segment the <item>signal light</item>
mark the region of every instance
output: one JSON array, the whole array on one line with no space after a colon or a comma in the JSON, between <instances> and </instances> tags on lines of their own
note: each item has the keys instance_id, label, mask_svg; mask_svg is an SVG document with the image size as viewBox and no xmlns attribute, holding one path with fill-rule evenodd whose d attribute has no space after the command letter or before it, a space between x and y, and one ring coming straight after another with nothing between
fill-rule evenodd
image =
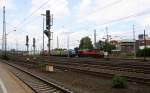
<instances>
[{"instance_id":1,"label":"signal light","mask_svg":"<svg viewBox=\"0 0 150 93\"><path fill-rule=\"evenodd\" d=\"M33 47L35 47L35 38L33 38Z\"/></svg>"},{"instance_id":2,"label":"signal light","mask_svg":"<svg viewBox=\"0 0 150 93\"><path fill-rule=\"evenodd\" d=\"M50 29L50 10L46 10L46 29Z\"/></svg>"},{"instance_id":3,"label":"signal light","mask_svg":"<svg viewBox=\"0 0 150 93\"><path fill-rule=\"evenodd\" d=\"M26 37L26 45L28 45L29 39L27 34Z\"/></svg>"}]
</instances>

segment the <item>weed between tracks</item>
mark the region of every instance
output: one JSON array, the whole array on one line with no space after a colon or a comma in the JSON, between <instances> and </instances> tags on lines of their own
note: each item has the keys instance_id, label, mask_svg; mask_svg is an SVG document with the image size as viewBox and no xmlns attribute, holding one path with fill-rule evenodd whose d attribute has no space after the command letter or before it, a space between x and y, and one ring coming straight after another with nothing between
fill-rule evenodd
<instances>
[{"instance_id":1,"label":"weed between tracks","mask_svg":"<svg viewBox=\"0 0 150 93\"><path fill-rule=\"evenodd\" d=\"M112 86L114 88L127 88L127 79L125 77L121 77L121 76L116 75L113 77Z\"/></svg>"}]
</instances>

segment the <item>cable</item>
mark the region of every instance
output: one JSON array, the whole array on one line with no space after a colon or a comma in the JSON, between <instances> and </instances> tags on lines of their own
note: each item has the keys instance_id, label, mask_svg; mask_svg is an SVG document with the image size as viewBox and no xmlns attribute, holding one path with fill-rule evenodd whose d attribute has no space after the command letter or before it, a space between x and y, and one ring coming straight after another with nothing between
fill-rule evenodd
<instances>
[{"instance_id":1,"label":"cable","mask_svg":"<svg viewBox=\"0 0 150 93\"><path fill-rule=\"evenodd\" d=\"M48 0L44 3L38 8L34 11L28 16L22 20L22 21L20 24L21 25L22 22L22 24L25 25L23 23L29 19L27 18L29 18L36 12L48 3L50 0ZM114 5L121 2L122 1L124 0L118 0L113 2L109 4L108 4L101 8L99 9L103 9ZM18 26L17 28L19 28Z\"/></svg>"},{"instance_id":2,"label":"cable","mask_svg":"<svg viewBox=\"0 0 150 93\"><path fill-rule=\"evenodd\" d=\"M146 11L143 11L135 14L131 14L131 15L117 19L116 19L106 22L99 25L105 25L110 23L114 23L114 22L122 21L122 20L128 19L132 17L138 17L138 16L142 16L150 13L150 9L147 9ZM147 11L148 10L148 11Z\"/></svg>"},{"instance_id":3,"label":"cable","mask_svg":"<svg viewBox=\"0 0 150 93\"><path fill-rule=\"evenodd\" d=\"M24 24L22 23L25 23L29 18L33 16L34 12L35 13L40 9L46 5L47 5L50 0L48 0L45 2L39 7L35 10L28 16L22 20L20 24L18 25L21 25L16 28L18 28L22 27Z\"/></svg>"},{"instance_id":4,"label":"cable","mask_svg":"<svg viewBox=\"0 0 150 93\"><path fill-rule=\"evenodd\" d=\"M115 1L110 3L98 9L99 10L100 10L110 7L119 3L123 1L124 0L117 0Z\"/></svg>"}]
</instances>

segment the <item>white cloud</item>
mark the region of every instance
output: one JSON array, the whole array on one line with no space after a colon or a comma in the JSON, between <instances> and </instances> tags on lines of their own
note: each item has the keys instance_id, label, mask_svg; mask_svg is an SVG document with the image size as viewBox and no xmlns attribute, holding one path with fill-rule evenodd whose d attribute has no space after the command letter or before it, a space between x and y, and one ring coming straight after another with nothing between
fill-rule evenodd
<instances>
[{"instance_id":1,"label":"white cloud","mask_svg":"<svg viewBox=\"0 0 150 93\"><path fill-rule=\"evenodd\" d=\"M82 18L88 15L89 10L90 12L90 8L92 1L90 0L81 0L81 4L80 2L78 9L79 7L79 11L77 12L77 16Z\"/></svg>"},{"instance_id":2,"label":"white cloud","mask_svg":"<svg viewBox=\"0 0 150 93\"><path fill-rule=\"evenodd\" d=\"M7 10L16 10L16 7L14 3L14 0L0 0L0 8L2 9L3 6L5 6Z\"/></svg>"},{"instance_id":3,"label":"white cloud","mask_svg":"<svg viewBox=\"0 0 150 93\"><path fill-rule=\"evenodd\" d=\"M79 44L80 39L83 37L88 36L93 37L93 30L92 32L88 30L87 32L87 29L83 29L77 32L73 32L67 28L60 28L59 30L55 31L54 30L53 44L53 48L57 48L57 35L59 39L59 47L62 48L67 48L67 44L68 36L69 34L69 47L72 48L77 47Z\"/></svg>"},{"instance_id":4,"label":"white cloud","mask_svg":"<svg viewBox=\"0 0 150 93\"><path fill-rule=\"evenodd\" d=\"M145 26L150 25L150 16L149 18L150 14L148 15L144 15L146 16L139 17L139 19L137 21L138 24L145 27Z\"/></svg>"},{"instance_id":5,"label":"white cloud","mask_svg":"<svg viewBox=\"0 0 150 93\"><path fill-rule=\"evenodd\" d=\"M150 9L150 1L148 0L112 0L108 2L107 0L95 0L95 4L92 5L92 2L91 2L87 4L86 5L87 8L90 8L90 11L86 12L88 11L84 9L83 9L85 11L79 12L78 11L79 15L83 15L81 16L80 16L79 20L83 19L81 20L83 21L87 21L87 20L95 22L99 25L103 24L104 23L111 22L113 20L119 19L124 17L138 13L144 11L148 9ZM83 1L82 3L81 1L81 5L82 5L84 6L80 6L81 9L78 10L81 10L85 6ZM88 12L89 12L91 13L89 14Z\"/></svg>"},{"instance_id":6,"label":"white cloud","mask_svg":"<svg viewBox=\"0 0 150 93\"><path fill-rule=\"evenodd\" d=\"M58 18L64 18L64 16L66 16L70 15L70 12L68 11L70 11L68 7L68 1L66 0L56 0L58 1L54 0L49 0L50 1L46 3L43 8L42 8L36 13L39 15L44 12L45 14L45 10L50 9L52 13L52 15L53 13L55 17ZM39 7L47 1L47 0L32 0L31 5L32 6L30 12L30 13L37 9Z\"/></svg>"},{"instance_id":7,"label":"white cloud","mask_svg":"<svg viewBox=\"0 0 150 93\"><path fill-rule=\"evenodd\" d=\"M76 6L76 7L75 11L71 12L74 14L76 13L76 18L78 19L73 19L73 21L81 21L84 23L90 24L89 22L97 23L91 25L95 25L92 29L95 27L100 26L104 29L104 30L100 31L97 31L98 37L97 35L97 40L101 39L104 35L105 37L105 26L101 26L101 25L101 24L109 22L113 20L120 19L120 18L135 14L140 12L145 11L148 9L150 10L150 0L101 0L81 0L80 4ZM74 15L70 14L71 9L68 4L69 4L67 0L49 0L49 2L35 14L37 16L33 16L34 18L37 22L34 21L29 19L31 21L26 24L23 29L26 32L17 32L13 33L8 36L8 42L12 42L15 46L16 42L17 39L20 45L21 43L23 48L24 47L25 41L25 36L29 34L30 40L30 46L32 43L32 38L35 37L37 42L37 47L41 49L42 43L42 20L41 13L45 13L45 9L50 9L56 19L57 18L64 19L64 17L70 15L74 17ZM70 29L66 28L57 28L58 25L56 24L54 31L54 36L52 45L53 49L57 47L57 35L59 38L59 46L62 48L67 48L67 33L72 31L70 31ZM78 45L81 38L85 36L89 36L92 40L93 42L93 32L92 30L82 29L77 29L81 31L79 31L72 33L70 33L70 47L72 48ZM125 27L121 27L123 28L117 30L117 27L111 27L114 29L109 28L110 30L109 34L113 35L112 36L116 35L121 36L131 33L131 34L127 36L132 38L132 27L131 25L131 29L129 32L129 27L127 31L126 31ZM135 21L138 25L143 26L150 24L150 20L149 15L147 15L136 18L131 19ZM29 11L29 15L31 13L43 4L47 0L32 0L31 3L31 7ZM15 19L11 22L13 22L13 27L18 25L19 24L20 24L18 20ZM13 0L9 0L8 5L11 9L12 8L14 7L13 2ZM45 35L45 47L47 50L47 38ZM78 27L84 25L80 23L81 24L77 24L77 28ZM75 25L72 29L75 31L76 27ZM69 24L71 24L66 22L65 25ZM41 17L37 17L38 14ZM41 25L40 27L40 23L41 21Z\"/></svg>"},{"instance_id":8,"label":"white cloud","mask_svg":"<svg viewBox=\"0 0 150 93\"><path fill-rule=\"evenodd\" d=\"M9 33L7 37L8 37L8 43L9 45L8 46L14 45L12 46L15 47L17 42L18 42L19 45L17 45L21 48L25 48L26 36L27 34L29 37L29 44L31 49L32 46L32 42L34 41L32 41L34 37L36 40L37 49L38 48L40 48L42 44L42 31L38 31L41 29L37 26L35 25L29 25L25 28L23 29L25 30L20 30L22 29L15 31L17 32L9 32L11 33L7 32Z\"/></svg>"}]
</instances>

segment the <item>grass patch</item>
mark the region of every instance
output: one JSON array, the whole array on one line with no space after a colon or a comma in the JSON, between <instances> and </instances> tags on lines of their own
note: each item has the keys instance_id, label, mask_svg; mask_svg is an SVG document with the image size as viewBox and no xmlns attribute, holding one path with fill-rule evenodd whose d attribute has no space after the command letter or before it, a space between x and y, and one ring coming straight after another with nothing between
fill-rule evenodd
<instances>
[{"instance_id":1,"label":"grass patch","mask_svg":"<svg viewBox=\"0 0 150 93\"><path fill-rule=\"evenodd\" d=\"M115 75L113 78L112 83L112 87L115 88L126 88L127 86L127 79L124 77L120 77L122 76Z\"/></svg>"}]
</instances>

